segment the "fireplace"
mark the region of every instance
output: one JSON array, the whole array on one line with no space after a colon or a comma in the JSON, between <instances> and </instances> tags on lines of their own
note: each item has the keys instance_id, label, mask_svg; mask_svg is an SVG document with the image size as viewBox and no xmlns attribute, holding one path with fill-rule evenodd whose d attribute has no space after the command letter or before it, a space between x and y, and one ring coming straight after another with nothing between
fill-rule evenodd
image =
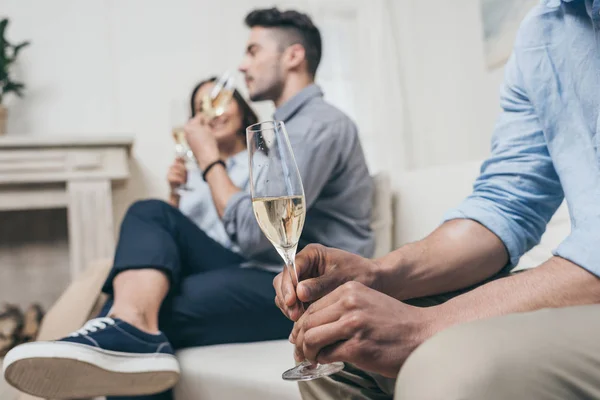
<instances>
[{"instance_id":1,"label":"fireplace","mask_svg":"<svg viewBox=\"0 0 600 400\"><path fill-rule=\"evenodd\" d=\"M92 260L112 257L115 244L112 205L112 185L129 177L128 159L133 139L128 137L88 138L65 138L33 136L5 136L0 139L0 302L12 302L24 306L32 302L41 302L47 309L67 285L70 280L79 274Z\"/></svg>"}]
</instances>

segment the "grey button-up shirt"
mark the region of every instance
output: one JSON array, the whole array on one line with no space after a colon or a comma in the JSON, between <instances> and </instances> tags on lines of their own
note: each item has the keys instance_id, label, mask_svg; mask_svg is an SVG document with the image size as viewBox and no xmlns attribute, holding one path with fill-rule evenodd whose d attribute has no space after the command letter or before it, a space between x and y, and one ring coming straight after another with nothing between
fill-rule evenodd
<instances>
[{"instance_id":1,"label":"grey button-up shirt","mask_svg":"<svg viewBox=\"0 0 600 400\"><path fill-rule=\"evenodd\" d=\"M370 227L373 186L359 139L356 125L341 111L324 101L321 89L314 84L307 87L275 111L274 118L285 122L291 144L302 179L306 198L307 214L300 242L300 249L310 243L319 243L371 258L374 251L374 237ZM239 246L241 254L250 260L249 264L270 269L281 269L282 261L260 229L253 213L250 193L240 191L229 200L223 218L225 229L235 243Z\"/></svg>"}]
</instances>

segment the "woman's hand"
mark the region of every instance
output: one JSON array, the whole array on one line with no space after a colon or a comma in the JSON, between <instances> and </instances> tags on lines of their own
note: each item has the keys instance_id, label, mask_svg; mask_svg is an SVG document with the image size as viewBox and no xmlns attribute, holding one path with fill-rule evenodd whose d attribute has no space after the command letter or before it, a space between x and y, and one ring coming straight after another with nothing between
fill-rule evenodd
<instances>
[{"instance_id":1,"label":"woman's hand","mask_svg":"<svg viewBox=\"0 0 600 400\"><path fill-rule=\"evenodd\" d=\"M172 194L176 193L176 189L187 182L187 170L185 166L184 160L181 158L176 158L174 162L170 167L168 171L167 178L170 188Z\"/></svg>"},{"instance_id":2,"label":"woman's hand","mask_svg":"<svg viewBox=\"0 0 600 400\"><path fill-rule=\"evenodd\" d=\"M194 118L190 119L184 128L187 142L197 161L199 167L203 172L208 165L220 159L220 155L216 139L210 131L209 121L207 119L202 113L198 113Z\"/></svg>"}]
</instances>

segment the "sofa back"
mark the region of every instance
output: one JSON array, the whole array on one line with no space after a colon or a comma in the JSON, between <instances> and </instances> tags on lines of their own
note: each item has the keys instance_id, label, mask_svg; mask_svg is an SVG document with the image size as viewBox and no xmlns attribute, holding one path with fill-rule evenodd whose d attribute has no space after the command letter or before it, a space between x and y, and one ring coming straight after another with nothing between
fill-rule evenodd
<instances>
[{"instance_id":1,"label":"sofa back","mask_svg":"<svg viewBox=\"0 0 600 400\"><path fill-rule=\"evenodd\" d=\"M471 193L473 182L478 175L481 162L476 161L409 171L393 176L391 186L389 177L385 175L378 175L374 177L376 184L374 204L374 227L377 240L377 257L392 249L423 238L440 224L443 216L447 210L458 205L465 197ZM551 253L570 232L570 223L568 210L564 202L549 224L540 244L521 258L518 268L527 268L536 266L551 257Z\"/></svg>"}]
</instances>

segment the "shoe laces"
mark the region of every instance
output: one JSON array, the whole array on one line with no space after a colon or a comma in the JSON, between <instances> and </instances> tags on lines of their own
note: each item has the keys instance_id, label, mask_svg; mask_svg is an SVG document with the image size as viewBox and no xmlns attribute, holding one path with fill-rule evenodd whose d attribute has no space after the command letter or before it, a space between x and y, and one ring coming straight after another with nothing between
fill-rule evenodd
<instances>
[{"instance_id":1,"label":"shoe laces","mask_svg":"<svg viewBox=\"0 0 600 400\"><path fill-rule=\"evenodd\" d=\"M94 333L100 330L106 329L107 327L115 325L115 321L111 318L105 317L103 318L99 318L93 319L89 321L80 329L72 333L69 337L75 337L87 335L90 333Z\"/></svg>"}]
</instances>

